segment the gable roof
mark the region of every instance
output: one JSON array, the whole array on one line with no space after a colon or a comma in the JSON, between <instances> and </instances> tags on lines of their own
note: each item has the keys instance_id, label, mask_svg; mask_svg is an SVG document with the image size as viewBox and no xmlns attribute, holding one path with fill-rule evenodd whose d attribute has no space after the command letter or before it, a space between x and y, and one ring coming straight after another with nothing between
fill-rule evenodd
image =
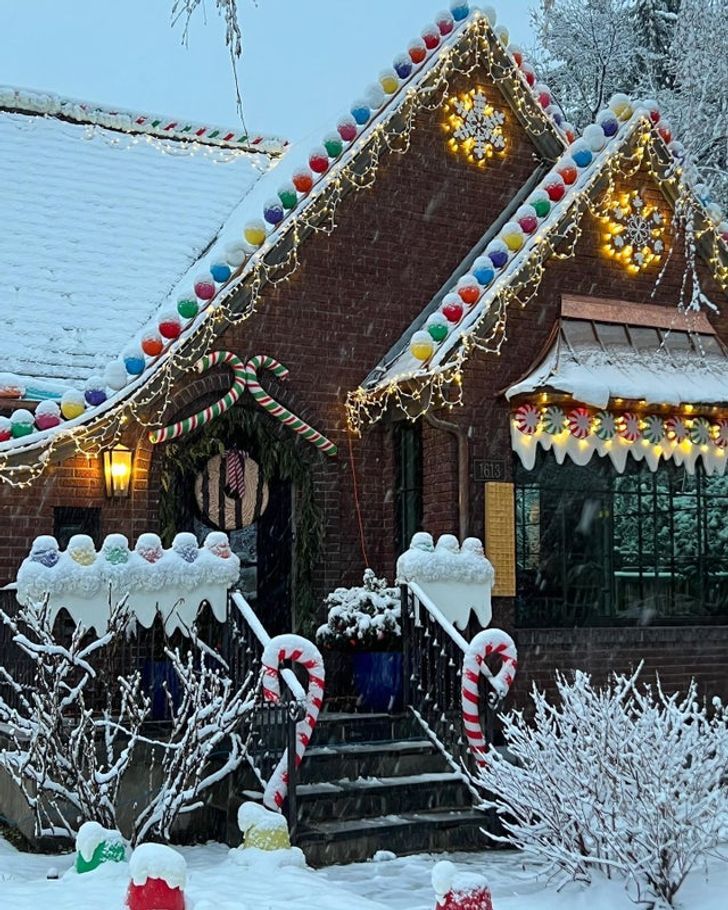
<instances>
[{"instance_id":1,"label":"gable roof","mask_svg":"<svg viewBox=\"0 0 728 910\"><path fill-rule=\"evenodd\" d=\"M728 289L728 225L721 221L721 211L700 197L683 171L684 151L680 143L672 140L669 125L661 123L659 111L653 102L633 102L620 93L576 142L571 144L535 192L529 194L526 206L519 207L520 197L513 200L508 224L502 216L484 237L480 257L455 273L455 277L421 312L389 354L348 397L347 408L350 428L356 432L381 418L392 401L413 419L432 407L450 407L462 401L462 368L473 350L499 351L505 336L506 311L511 301L520 300L524 306L537 292L546 262L564 242L573 249L579 234L579 223L592 197L626 158L648 156L653 175L672 204L681 195L682 204L691 206L696 214L696 237L720 287ZM461 307L462 316L451 321L443 317L449 302ZM442 338L435 341L427 330L430 319L440 322ZM530 230L522 229L519 222L527 215L533 222ZM543 215L533 208L545 202ZM420 344L422 356L414 354Z\"/></svg>"},{"instance_id":2,"label":"gable roof","mask_svg":"<svg viewBox=\"0 0 728 910\"><path fill-rule=\"evenodd\" d=\"M170 341L163 340L154 356L138 348L106 367L104 401L54 428L3 441L0 428L0 479L22 482L40 472L54 452L107 445L119 437L122 420L151 404L209 348L214 338L232 322L250 316L261 286L295 268L297 245L312 232L331 230L337 205L350 192L366 189L374 181L382 153L406 150L416 111L440 104L450 76L485 66L544 157L555 159L566 146L571 132L545 86L537 85L533 71L517 47L506 48L507 31L495 28L495 13L471 10L466 0L453 0L452 13L442 14L394 63L338 123L336 132L324 137L324 145L302 159L293 149L278 166L255 184L215 235L215 246L209 259L205 250L194 266L168 294L173 302L180 293L197 304L199 314L178 324L178 335ZM148 331L157 332L158 317L137 334L137 341ZM200 268L206 270L195 280L191 274Z\"/></svg>"},{"instance_id":3,"label":"gable roof","mask_svg":"<svg viewBox=\"0 0 728 910\"><path fill-rule=\"evenodd\" d=\"M285 149L282 141L257 137L252 140L229 131L145 115L116 111L21 90L0 89L0 159L5 177L3 196L4 229L0 237L0 275L4 290L0 303L0 362L23 384L62 391L67 384L84 383L92 373L101 373L160 306L174 286L212 242L232 209Z\"/></svg>"}]
</instances>

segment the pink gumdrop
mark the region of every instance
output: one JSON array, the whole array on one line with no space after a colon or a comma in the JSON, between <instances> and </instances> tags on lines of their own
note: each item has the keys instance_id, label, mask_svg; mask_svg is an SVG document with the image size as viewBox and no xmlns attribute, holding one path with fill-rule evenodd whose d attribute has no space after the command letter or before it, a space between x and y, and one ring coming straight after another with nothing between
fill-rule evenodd
<instances>
[{"instance_id":1,"label":"pink gumdrop","mask_svg":"<svg viewBox=\"0 0 728 910\"><path fill-rule=\"evenodd\" d=\"M214 281L212 279L204 278L200 278L195 281L194 290L197 297L202 300L211 300L215 295L216 290Z\"/></svg>"}]
</instances>

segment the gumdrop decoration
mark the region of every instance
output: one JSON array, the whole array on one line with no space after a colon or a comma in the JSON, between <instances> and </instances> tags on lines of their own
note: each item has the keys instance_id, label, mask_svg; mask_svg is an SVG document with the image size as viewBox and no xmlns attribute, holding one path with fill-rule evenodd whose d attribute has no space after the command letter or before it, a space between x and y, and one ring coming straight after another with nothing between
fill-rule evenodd
<instances>
[{"instance_id":1,"label":"gumdrop decoration","mask_svg":"<svg viewBox=\"0 0 728 910\"><path fill-rule=\"evenodd\" d=\"M62 395L60 407L63 417L67 420L71 420L81 415L85 412L86 406L85 398L83 394L77 390L68 390Z\"/></svg>"},{"instance_id":2,"label":"gumdrop decoration","mask_svg":"<svg viewBox=\"0 0 728 910\"><path fill-rule=\"evenodd\" d=\"M426 323L426 329L435 343L441 343L447 336L449 332L449 323L446 317L443 313L437 312L429 316Z\"/></svg>"},{"instance_id":3,"label":"gumdrop decoration","mask_svg":"<svg viewBox=\"0 0 728 910\"><path fill-rule=\"evenodd\" d=\"M209 301L214 297L216 292L214 276L200 275L195 278L194 285L194 290L197 297L202 300Z\"/></svg>"},{"instance_id":4,"label":"gumdrop decoration","mask_svg":"<svg viewBox=\"0 0 728 910\"><path fill-rule=\"evenodd\" d=\"M264 220L273 226L277 226L285 218L285 210L281 201L277 198L275 199L269 199L264 206Z\"/></svg>"},{"instance_id":5,"label":"gumdrop decoration","mask_svg":"<svg viewBox=\"0 0 728 910\"><path fill-rule=\"evenodd\" d=\"M35 428L35 419L33 413L26 409L18 409L12 413L10 419L13 438L23 437L32 433Z\"/></svg>"},{"instance_id":6,"label":"gumdrop decoration","mask_svg":"<svg viewBox=\"0 0 728 910\"><path fill-rule=\"evenodd\" d=\"M191 563L195 562L199 554L198 544L195 535L189 532L179 532L174 538L172 544L172 551L187 563Z\"/></svg>"},{"instance_id":7,"label":"gumdrop decoration","mask_svg":"<svg viewBox=\"0 0 728 910\"><path fill-rule=\"evenodd\" d=\"M147 562L153 564L160 560L163 555L163 550L161 541L158 535L153 533L142 533L139 537L135 545L135 553L141 557Z\"/></svg>"},{"instance_id":8,"label":"gumdrop decoration","mask_svg":"<svg viewBox=\"0 0 728 910\"><path fill-rule=\"evenodd\" d=\"M284 815L266 808L258 803L250 802L243 802L238 811L238 825L244 837L243 849L256 848L264 851L285 850L291 847L287 820Z\"/></svg>"},{"instance_id":9,"label":"gumdrop decoration","mask_svg":"<svg viewBox=\"0 0 728 910\"><path fill-rule=\"evenodd\" d=\"M163 351L164 343L159 333L155 331L151 331L146 333L142 339L141 346L143 353L150 357L156 357ZM178 311L184 300L184 298L178 302ZM196 301L194 302L195 308L197 307Z\"/></svg>"},{"instance_id":10,"label":"gumdrop decoration","mask_svg":"<svg viewBox=\"0 0 728 910\"><path fill-rule=\"evenodd\" d=\"M107 400L107 396L104 384L103 378L97 375L93 375L86 380L84 396L88 405L95 407L101 405Z\"/></svg>"},{"instance_id":11,"label":"gumdrop decoration","mask_svg":"<svg viewBox=\"0 0 728 910\"><path fill-rule=\"evenodd\" d=\"M127 910L185 910L186 864L184 858L172 848L159 844L142 844L134 850L129 865L131 879L126 898Z\"/></svg>"},{"instance_id":12,"label":"gumdrop decoration","mask_svg":"<svg viewBox=\"0 0 728 910\"><path fill-rule=\"evenodd\" d=\"M486 245L486 254L490 259L493 265L497 269L501 269L507 264L509 256L509 251L507 246L504 241L498 238L495 238Z\"/></svg>"},{"instance_id":13,"label":"gumdrop decoration","mask_svg":"<svg viewBox=\"0 0 728 910\"><path fill-rule=\"evenodd\" d=\"M459 872L453 863L449 861L440 861L434 866L432 874L432 884L436 897L435 910L493 910L491 891L485 878L478 874L470 872Z\"/></svg>"},{"instance_id":14,"label":"gumdrop decoration","mask_svg":"<svg viewBox=\"0 0 728 910\"><path fill-rule=\"evenodd\" d=\"M230 266L225 262L214 262L210 267L210 272L212 277L217 284L222 284L228 281L232 274Z\"/></svg>"},{"instance_id":15,"label":"gumdrop decoration","mask_svg":"<svg viewBox=\"0 0 728 910\"><path fill-rule=\"evenodd\" d=\"M409 346L410 352L414 358L422 362L428 361L434 352L434 342L428 331L416 331L412 336Z\"/></svg>"},{"instance_id":16,"label":"gumdrop decoration","mask_svg":"<svg viewBox=\"0 0 728 910\"><path fill-rule=\"evenodd\" d=\"M97 822L90 821L82 824L76 837L76 856L75 865L76 871L80 874L92 871L104 864L125 862L126 854L126 847L119 831L106 829Z\"/></svg>"},{"instance_id":17,"label":"gumdrop decoration","mask_svg":"<svg viewBox=\"0 0 728 910\"><path fill-rule=\"evenodd\" d=\"M0 442L4 442L12 438L12 425L10 419L4 416L0 416Z\"/></svg>"},{"instance_id":18,"label":"gumdrop decoration","mask_svg":"<svg viewBox=\"0 0 728 910\"><path fill-rule=\"evenodd\" d=\"M443 298L441 309L442 313L451 324L455 324L459 322L462 317L464 310L463 304L461 299L458 294L450 293Z\"/></svg>"},{"instance_id":19,"label":"gumdrop decoration","mask_svg":"<svg viewBox=\"0 0 728 910\"><path fill-rule=\"evenodd\" d=\"M174 310L165 310L159 316L159 321L158 326L159 332L165 339L172 340L178 338L181 333L182 329L181 321L178 312Z\"/></svg>"},{"instance_id":20,"label":"gumdrop decoration","mask_svg":"<svg viewBox=\"0 0 728 910\"><path fill-rule=\"evenodd\" d=\"M51 568L57 564L60 558L59 546L55 537L50 535L40 535L34 539L30 549L29 559L47 568Z\"/></svg>"},{"instance_id":21,"label":"gumdrop decoration","mask_svg":"<svg viewBox=\"0 0 728 910\"><path fill-rule=\"evenodd\" d=\"M293 183L286 183L279 187L277 195L284 209L289 210L293 209L296 205L298 200L296 189Z\"/></svg>"},{"instance_id":22,"label":"gumdrop decoration","mask_svg":"<svg viewBox=\"0 0 728 910\"><path fill-rule=\"evenodd\" d=\"M107 535L102 546L102 553L106 561L112 565L122 565L128 562L130 554L128 541L125 535L117 533Z\"/></svg>"},{"instance_id":23,"label":"gumdrop decoration","mask_svg":"<svg viewBox=\"0 0 728 910\"><path fill-rule=\"evenodd\" d=\"M321 146L316 148L310 153L309 160L309 166L314 173L319 174L323 174L328 170L329 164L329 157L325 147Z\"/></svg>"},{"instance_id":24,"label":"gumdrop decoration","mask_svg":"<svg viewBox=\"0 0 728 910\"><path fill-rule=\"evenodd\" d=\"M38 429L41 430L50 429L60 424L61 420L61 414L59 406L55 401L49 400L44 400L37 405L35 412L35 422Z\"/></svg>"},{"instance_id":25,"label":"gumdrop decoration","mask_svg":"<svg viewBox=\"0 0 728 910\"><path fill-rule=\"evenodd\" d=\"M267 235L265 224L259 220L254 220L247 223L244 228L243 235L247 243L254 247L259 247L265 242Z\"/></svg>"},{"instance_id":26,"label":"gumdrop decoration","mask_svg":"<svg viewBox=\"0 0 728 910\"><path fill-rule=\"evenodd\" d=\"M224 532L216 531L212 531L206 537L204 543L204 547L219 558L226 559L232 557L232 552L228 536Z\"/></svg>"},{"instance_id":27,"label":"gumdrop decoration","mask_svg":"<svg viewBox=\"0 0 728 910\"><path fill-rule=\"evenodd\" d=\"M308 168L304 168L296 170L292 177L292 182L297 191L304 195L310 192L313 187L314 181L311 172Z\"/></svg>"},{"instance_id":28,"label":"gumdrop decoration","mask_svg":"<svg viewBox=\"0 0 728 910\"><path fill-rule=\"evenodd\" d=\"M72 536L69 540L66 551L73 561L79 565L84 566L90 566L96 561L97 555L93 539L89 535L81 534L77 534Z\"/></svg>"}]
</instances>

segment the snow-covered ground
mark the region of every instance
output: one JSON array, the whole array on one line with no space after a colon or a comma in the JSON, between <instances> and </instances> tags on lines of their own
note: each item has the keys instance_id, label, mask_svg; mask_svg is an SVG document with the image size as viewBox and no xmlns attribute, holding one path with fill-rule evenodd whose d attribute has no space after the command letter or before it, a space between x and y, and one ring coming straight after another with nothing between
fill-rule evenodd
<instances>
[{"instance_id":1,"label":"snow-covered ground","mask_svg":"<svg viewBox=\"0 0 728 910\"><path fill-rule=\"evenodd\" d=\"M213 845L181 849L189 866L187 896L195 910L327 910L433 910L435 902L430 880L433 862L444 857L420 856L333 867L316 871L298 868L285 868L267 872L260 868L248 869L230 859L227 846ZM51 907L55 910L122 910L128 877L128 864L109 865L81 876L70 870L73 857L21 854L0 837L0 907L24 910ZM525 868L518 853L508 851L473 854L454 854L449 857L459 866L468 867L486 875L491 883L495 910L631 910L635 907L618 884L602 883L589 889L570 887L559 893L534 877L534 870ZM705 867L692 873L680 894L681 906L688 910L723 910L728 889L728 863L710 860ZM46 878L53 868L61 875L57 881Z\"/></svg>"}]
</instances>

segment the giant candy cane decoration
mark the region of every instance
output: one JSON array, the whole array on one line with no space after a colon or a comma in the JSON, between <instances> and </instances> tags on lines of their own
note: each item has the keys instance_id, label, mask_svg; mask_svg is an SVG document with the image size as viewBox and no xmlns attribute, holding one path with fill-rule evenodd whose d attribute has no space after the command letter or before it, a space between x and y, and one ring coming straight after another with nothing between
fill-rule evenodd
<instances>
[{"instance_id":1,"label":"giant candy cane decoration","mask_svg":"<svg viewBox=\"0 0 728 910\"><path fill-rule=\"evenodd\" d=\"M194 365L195 372L202 373L221 362L231 367L234 377L230 390L217 402L186 418L149 433L150 443L156 444L174 439L190 432L216 418L233 406L247 388L260 406L282 423L313 444L323 453L332 457L337 454L337 446L266 393L258 381L257 372L260 368L270 369L279 379L285 380L289 374L288 369L275 359L266 355L257 355L244 364L239 357L231 352L217 351L200 358Z\"/></svg>"},{"instance_id":2,"label":"giant candy cane decoration","mask_svg":"<svg viewBox=\"0 0 728 910\"><path fill-rule=\"evenodd\" d=\"M262 368L271 370L281 380L285 380L289 374L288 369L272 357L265 355L256 355L245 364L245 376L246 386L260 406L277 419L317 447L325 454L332 456L336 455L337 451L336 445L313 428L277 402L267 394L260 384L257 377L257 371Z\"/></svg>"},{"instance_id":3,"label":"giant candy cane decoration","mask_svg":"<svg viewBox=\"0 0 728 910\"><path fill-rule=\"evenodd\" d=\"M167 441L192 432L198 427L206 424L226 411L236 403L245 390L245 366L242 360L232 352L216 351L200 358L195 364L193 369L198 373L203 373L219 363L224 363L231 367L234 377L231 388L220 400L189 417L149 433L149 439L152 444L156 444Z\"/></svg>"},{"instance_id":4,"label":"giant candy cane decoration","mask_svg":"<svg viewBox=\"0 0 728 910\"><path fill-rule=\"evenodd\" d=\"M488 748L481 724L479 710L479 682L486 658L493 654L500 655L502 666L495 676L486 677L500 699L505 696L513 683L517 666L517 651L513 640L503 631L496 629L486 629L476 634L469 644L463 660L461 693L464 728L468 739L470 749L478 765L485 765Z\"/></svg>"},{"instance_id":5,"label":"giant candy cane decoration","mask_svg":"<svg viewBox=\"0 0 728 910\"><path fill-rule=\"evenodd\" d=\"M308 672L308 685L305 704L306 716L296 725L296 767L300 765L309 742L321 708L324 693L325 671L322 657L315 645L306 639L292 633L273 637L265 647L262 655L263 673L263 695L265 700L276 703L280 701L280 663L285 660L291 660L305 667ZM288 777L287 768L288 754L286 750L265 788L263 799L264 805L271 809L280 809L288 792Z\"/></svg>"}]
</instances>

